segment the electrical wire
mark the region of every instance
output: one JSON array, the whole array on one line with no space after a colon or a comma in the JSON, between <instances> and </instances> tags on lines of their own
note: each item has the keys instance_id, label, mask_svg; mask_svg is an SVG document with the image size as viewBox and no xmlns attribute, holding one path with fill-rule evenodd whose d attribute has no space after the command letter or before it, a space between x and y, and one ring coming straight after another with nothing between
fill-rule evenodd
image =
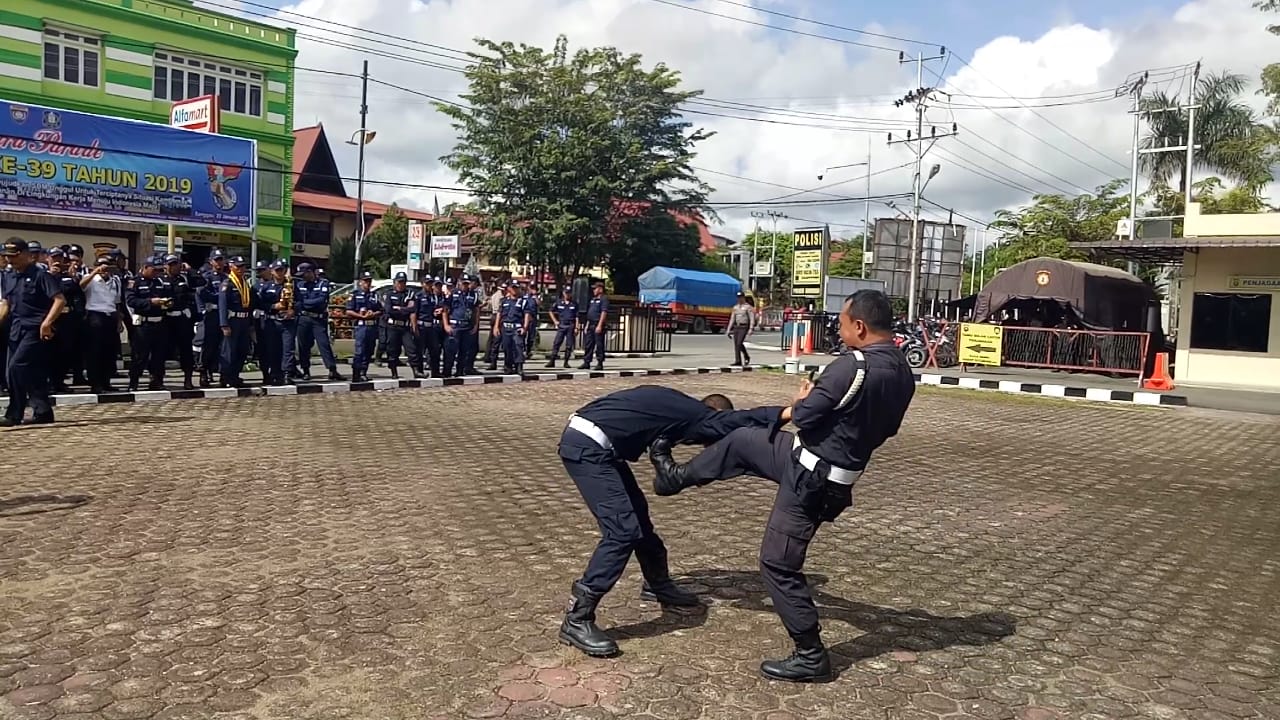
<instances>
[{"instance_id":1,"label":"electrical wire","mask_svg":"<svg viewBox=\"0 0 1280 720\"><path fill-rule=\"evenodd\" d=\"M686 5L668 0L650 0L650 1L689 11L777 31L789 33L807 37L832 41L852 46L897 53L901 51L897 48L859 42L841 38L802 31L763 23Z\"/></svg>"},{"instance_id":2,"label":"electrical wire","mask_svg":"<svg viewBox=\"0 0 1280 720\"><path fill-rule=\"evenodd\" d=\"M867 36L932 47L939 47L939 44L859 29L819 21L765 8L731 0L716 0L722 3L748 9L767 14L803 22L823 27L845 31Z\"/></svg>"}]
</instances>

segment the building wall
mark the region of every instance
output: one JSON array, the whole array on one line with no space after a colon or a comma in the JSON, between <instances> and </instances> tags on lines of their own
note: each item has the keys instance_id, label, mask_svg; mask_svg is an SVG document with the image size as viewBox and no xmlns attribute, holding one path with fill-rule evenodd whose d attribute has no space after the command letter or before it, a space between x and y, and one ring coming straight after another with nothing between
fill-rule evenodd
<instances>
[{"instance_id":1,"label":"building wall","mask_svg":"<svg viewBox=\"0 0 1280 720\"><path fill-rule=\"evenodd\" d=\"M292 162L294 31L254 23L194 6L184 0L6 0L0 4L0 97L13 101L64 108L69 110L168 124L171 101L155 97L156 52L172 54L262 74L261 117L222 112L221 133L257 140L260 164L288 169ZM89 87L44 78L44 33L47 26L100 38L99 86ZM283 172L278 175L282 197L279 210L258 209L258 239L287 250L290 245L292 176ZM269 174L259 171L258 185L271 181ZM178 229L183 236L199 234Z\"/></svg>"},{"instance_id":2,"label":"building wall","mask_svg":"<svg viewBox=\"0 0 1280 720\"><path fill-rule=\"evenodd\" d=\"M1203 248L1197 253L1185 252L1181 288L1181 311L1179 320L1176 368L1177 381L1195 384L1270 387L1280 388L1280 293L1274 293L1270 323L1268 353L1248 353L1194 349L1190 348L1193 299L1195 293L1230 291L1229 280L1231 275L1280 277L1280 247L1244 247L1239 248Z\"/></svg>"}]
</instances>

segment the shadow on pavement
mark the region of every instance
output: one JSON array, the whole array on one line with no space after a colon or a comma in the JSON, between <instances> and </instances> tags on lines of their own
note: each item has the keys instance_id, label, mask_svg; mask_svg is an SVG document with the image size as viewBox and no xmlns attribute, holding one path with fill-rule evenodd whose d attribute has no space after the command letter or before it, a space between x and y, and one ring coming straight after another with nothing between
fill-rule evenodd
<instances>
[{"instance_id":1,"label":"shadow on pavement","mask_svg":"<svg viewBox=\"0 0 1280 720\"><path fill-rule=\"evenodd\" d=\"M960 645L981 646L997 643L1016 632L1016 618L1010 614L998 612L979 613L971 616L939 616L920 609L899 610L845 599L823 591L820 587L828 582L827 576L815 573L806 573L820 616L828 627L834 621L854 626L864 631L863 635L829 647L836 671L843 671L858 661L898 651L918 653ZM688 573L683 577L708 590L702 595L729 602L735 607L756 611L774 613L766 588L758 572L707 569Z\"/></svg>"},{"instance_id":2,"label":"shadow on pavement","mask_svg":"<svg viewBox=\"0 0 1280 720\"><path fill-rule=\"evenodd\" d=\"M86 504L92 500L92 496L84 494L59 495L55 494L42 494L40 495L28 495L5 499L0 499L0 518L38 514L73 509Z\"/></svg>"},{"instance_id":3,"label":"shadow on pavement","mask_svg":"<svg viewBox=\"0 0 1280 720\"><path fill-rule=\"evenodd\" d=\"M33 431L42 429L87 427L100 426L140 424L144 425L186 422L194 419L194 416L120 416L66 421L58 420L52 423L42 424L25 424L6 429L8 432Z\"/></svg>"}]
</instances>

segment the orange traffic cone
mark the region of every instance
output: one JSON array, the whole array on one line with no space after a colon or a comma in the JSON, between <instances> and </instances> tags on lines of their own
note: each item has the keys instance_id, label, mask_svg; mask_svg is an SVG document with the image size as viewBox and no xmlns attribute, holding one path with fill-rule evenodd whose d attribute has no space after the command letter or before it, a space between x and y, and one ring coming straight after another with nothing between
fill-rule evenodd
<instances>
[{"instance_id":1,"label":"orange traffic cone","mask_svg":"<svg viewBox=\"0 0 1280 720\"><path fill-rule=\"evenodd\" d=\"M1174 384L1168 369L1168 353L1161 352L1156 355L1155 369L1152 376L1143 382L1143 388L1147 390L1166 391L1174 389Z\"/></svg>"},{"instance_id":2,"label":"orange traffic cone","mask_svg":"<svg viewBox=\"0 0 1280 720\"><path fill-rule=\"evenodd\" d=\"M804 322L804 329L805 333L803 350L805 354L811 354L814 352L813 321L809 320Z\"/></svg>"}]
</instances>

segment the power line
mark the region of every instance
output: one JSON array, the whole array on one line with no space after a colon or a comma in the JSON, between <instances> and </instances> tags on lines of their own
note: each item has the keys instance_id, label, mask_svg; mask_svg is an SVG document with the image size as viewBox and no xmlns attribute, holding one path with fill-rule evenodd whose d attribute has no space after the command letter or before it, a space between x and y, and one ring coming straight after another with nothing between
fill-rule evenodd
<instances>
[{"instance_id":1,"label":"power line","mask_svg":"<svg viewBox=\"0 0 1280 720\"><path fill-rule=\"evenodd\" d=\"M906 163L901 165L888 168L865 175L819 186L767 199L765 202L784 200L800 195L811 193L835 187L857 181L864 181L871 177L898 170L905 168L913 163ZM846 200L852 200L865 201L865 198L858 199L854 198L846 198ZM721 208L724 209L734 209L731 207ZM743 208L749 205L743 204Z\"/></svg>"},{"instance_id":2,"label":"power line","mask_svg":"<svg viewBox=\"0 0 1280 720\"><path fill-rule=\"evenodd\" d=\"M820 26L868 36L931 47L938 47L939 44L854 28L828 23L751 5L733 0L716 0L725 4L749 9L759 12Z\"/></svg>"},{"instance_id":3,"label":"power line","mask_svg":"<svg viewBox=\"0 0 1280 720\"><path fill-rule=\"evenodd\" d=\"M802 31L763 23L686 5L668 0L650 0L658 3L685 10L777 31L808 37L827 40L852 46L898 53L899 49L885 46L859 42L841 38Z\"/></svg>"},{"instance_id":4,"label":"power line","mask_svg":"<svg viewBox=\"0 0 1280 720\"><path fill-rule=\"evenodd\" d=\"M1037 178L1013 166L966 142L962 139L957 138L956 142L964 147L997 164L1020 175L1062 194L1069 195L1073 194L1072 190L1067 190L1046 181ZM1060 180L1066 184L1082 191L1087 192L1085 188L1080 187L1047 171L1041 170L1044 174Z\"/></svg>"}]
</instances>

